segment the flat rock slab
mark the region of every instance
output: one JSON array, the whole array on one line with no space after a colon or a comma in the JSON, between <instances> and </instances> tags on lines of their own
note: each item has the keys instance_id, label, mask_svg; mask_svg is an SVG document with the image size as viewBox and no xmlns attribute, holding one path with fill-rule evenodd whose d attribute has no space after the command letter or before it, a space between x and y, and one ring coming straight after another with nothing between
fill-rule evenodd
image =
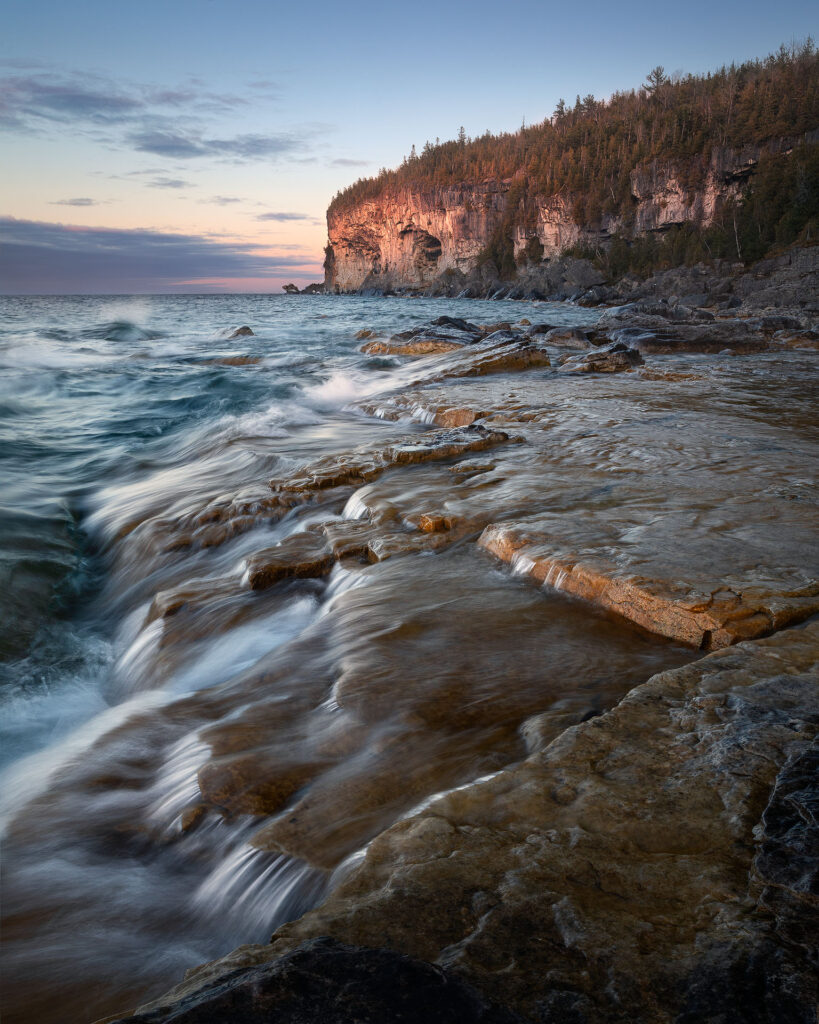
<instances>
[{"instance_id":1,"label":"flat rock slab","mask_svg":"<svg viewBox=\"0 0 819 1024\"><path fill-rule=\"evenodd\" d=\"M819 611L819 576L810 524L783 534L773 522L751 530L741 502L727 501L717 510L696 515L667 511L659 516L653 508L639 505L598 514L585 510L568 520L562 515L543 513L520 523L490 524L480 538L479 545L533 579L617 613L652 631L704 649L714 649L768 633Z\"/></svg>"}]
</instances>

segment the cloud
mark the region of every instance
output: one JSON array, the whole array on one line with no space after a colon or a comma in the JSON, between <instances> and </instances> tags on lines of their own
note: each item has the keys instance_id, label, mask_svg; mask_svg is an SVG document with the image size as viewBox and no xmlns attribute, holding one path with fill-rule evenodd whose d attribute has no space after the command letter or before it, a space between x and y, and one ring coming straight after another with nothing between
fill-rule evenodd
<instances>
[{"instance_id":1,"label":"cloud","mask_svg":"<svg viewBox=\"0 0 819 1024\"><path fill-rule=\"evenodd\" d=\"M192 187L192 183L186 180L179 178L174 178L163 176L157 176L150 181L145 183L147 187L158 189L180 189Z\"/></svg>"},{"instance_id":2,"label":"cloud","mask_svg":"<svg viewBox=\"0 0 819 1024\"><path fill-rule=\"evenodd\" d=\"M144 229L123 229L68 226L57 223L28 221L0 216L0 230L4 243L0 251L0 278L4 293L119 293L185 291L196 290L197 283L249 279L274 280L285 276L320 276L320 258L308 250L291 248L269 255L259 243L210 238L206 236L174 234Z\"/></svg>"},{"instance_id":3,"label":"cloud","mask_svg":"<svg viewBox=\"0 0 819 1024\"><path fill-rule=\"evenodd\" d=\"M224 206L243 202L242 198L230 196L215 195L207 199L198 200L202 203L216 204L220 206Z\"/></svg>"},{"instance_id":4,"label":"cloud","mask_svg":"<svg viewBox=\"0 0 819 1024\"><path fill-rule=\"evenodd\" d=\"M56 201L52 201L50 205L62 205L76 207L88 207L100 205L99 201L93 199L88 197L75 197L77 198L64 199Z\"/></svg>"},{"instance_id":5,"label":"cloud","mask_svg":"<svg viewBox=\"0 0 819 1024\"><path fill-rule=\"evenodd\" d=\"M336 158L330 162L331 166L350 167L358 167L369 166L371 162L366 160L353 159L347 158Z\"/></svg>"},{"instance_id":6,"label":"cloud","mask_svg":"<svg viewBox=\"0 0 819 1024\"><path fill-rule=\"evenodd\" d=\"M316 130L307 129L302 133L286 133L269 135L251 134L238 135L231 138L209 139L190 131L182 132L167 130L141 131L130 134L127 139L131 146L138 151L175 159L185 159L205 157L231 158L240 161L279 157L285 155L304 151Z\"/></svg>"},{"instance_id":7,"label":"cloud","mask_svg":"<svg viewBox=\"0 0 819 1024\"><path fill-rule=\"evenodd\" d=\"M187 158L205 155L206 151L198 143L179 133L164 131L146 131L133 133L127 137L127 141L138 151L152 153L160 156L174 158Z\"/></svg>"},{"instance_id":8,"label":"cloud","mask_svg":"<svg viewBox=\"0 0 819 1024\"><path fill-rule=\"evenodd\" d=\"M315 218L307 214L292 212L270 212L257 215L256 219L259 221L274 221L278 222L301 221L314 221Z\"/></svg>"},{"instance_id":9,"label":"cloud","mask_svg":"<svg viewBox=\"0 0 819 1024\"><path fill-rule=\"evenodd\" d=\"M0 120L8 127L32 128L39 122L80 121L95 125L113 123L138 112L145 106L139 97L125 93L111 82L107 82L96 76L84 76L74 75L62 77L48 74L7 75L0 80L3 99L0 108Z\"/></svg>"},{"instance_id":10,"label":"cloud","mask_svg":"<svg viewBox=\"0 0 819 1024\"><path fill-rule=\"evenodd\" d=\"M0 76L0 130L45 134L69 130L104 145L128 148L170 159L184 160L210 158L242 163L260 160L306 158L316 137L328 130L328 126L313 124L273 133L222 134L214 130L214 123L250 103L245 96L208 92L191 81L178 88L160 88L142 84L117 82L99 75L75 72L68 74L33 72Z\"/></svg>"}]
</instances>

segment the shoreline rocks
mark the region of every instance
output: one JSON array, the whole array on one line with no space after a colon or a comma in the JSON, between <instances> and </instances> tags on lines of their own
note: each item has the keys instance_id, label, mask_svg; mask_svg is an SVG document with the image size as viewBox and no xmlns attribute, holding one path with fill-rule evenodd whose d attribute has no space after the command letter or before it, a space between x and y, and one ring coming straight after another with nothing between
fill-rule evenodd
<instances>
[{"instance_id":1,"label":"shoreline rocks","mask_svg":"<svg viewBox=\"0 0 819 1024\"><path fill-rule=\"evenodd\" d=\"M814 329L819 318L819 245L795 247L750 266L717 261L710 265L683 266L656 272L643 279L628 273L618 280L607 282L590 261L556 255L540 264L525 266L512 281L504 281L486 268L447 272L425 285L410 284L386 275L372 278L359 288L342 289L348 292L383 295L416 295L445 298L515 299L531 301L571 301L588 308L619 306L635 303L647 303L669 319L675 319L677 308L684 320L687 310L697 311L703 320L715 315L746 315L768 311L783 312L806 322L801 328Z\"/></svg>"},{"instance_id":2,"label":"shoreline rocks","mask_svg":"<svg viewBox=\"0 0 819 1024\"><path fill-rule=\"evenodd\" d=\"M243 712L199 732L211 755L198 771L201 802L190 813L257 814L250 846L262 858L282 858L328 874L342 866L325 901L272 936L191 971L181 985L137 1012L147 1022L219 1019L227 1006L315 1019L320 1007L353 996L391 1020L365 965L403 972L401 957L413 958L403 1012L413 1012L431 970L469 986L480 1006L532 1024L807 1023L816 1001L815 926L815 740L819 716L819 587L809 474L815 425L805 383L815 356L775 356L777 334L796 330L786 317L730 322L760 344L747 358L691 357L686 336L668 355L643 354L612 336L617 331L706 332L723 324L687 307L666 318L654 302L570 331L536 323L478 325L446 317L405 333L455 344L448 352L413 357L414 382L357 407L387 420L472 428L419 432L319 458L275 479L260 495L217 499L182 527L202 543L219 543L256 521L310 506L310 521L277 545L248 555L245 583L263 600L284 600L287 587L318 587L336 564L372 582L333 598L320 626L266 666L264 688L251 671L242 681ZM554 687L552 622L564 613L582 617L582 669L566 665L567 700L544 699L544 678ZM630 632L648 646L668 645L670 660L598 699L600 685L640 667L610 668L617 648L605 644ZM187 615L238 579L167 593L152 612L164 628L184 630ZM294 725L309 690L324 715L349 724L348 734ZM318 997L312 984L337 952L354 984L339 989L332 967ZM299 699L277 704L265 688L276 677L299 680ZM624 374L563 370L622 355ZM435 731L434 757L412 746L425 730ZM576 671L590 672L587 694L571 689ZM493 660L499 643L515 653L515 665ZM527 672L536 686L524 699L514 691ZM534 605L543 611L534 633L525 625ZM324 643L338 658L326 665L316 653Z\"/></svg>"},{"instance_id":3,"label":"shoreline rocks","mask_svg":"<svg viewBox=\"0 0 819 1024\"><path fill-rule=\"evenodd\" d=\"M271 979L321 935L377 954L383 947L436 964L490 1001L529 1021L656 1022L777 1021L806 1024L818 998L813 942L819 909L813 889L816 827L811 814L799 813L810 795L819 709L819 622L750 641L655 676L629 693L613 710L567 729L531 757L487 779L453 791L376 837L362 861L319 908L277 931L269 945L242 947L228 957L197 969L177 989L139 1011L136 1021L209 1020L176 1015L235 985L250 999L258 970ZM272 983L273 999L293 990L281 981Z\"/></svg>"}]
</instances>

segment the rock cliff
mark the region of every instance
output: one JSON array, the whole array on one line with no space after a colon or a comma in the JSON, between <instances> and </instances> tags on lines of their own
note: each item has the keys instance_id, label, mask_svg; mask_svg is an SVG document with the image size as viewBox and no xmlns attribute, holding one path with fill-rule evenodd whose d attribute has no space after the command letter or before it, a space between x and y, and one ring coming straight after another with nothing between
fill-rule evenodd
<instances>
[{"instance_id":1,"label":"rock cliff","mask_svg":"<svg viewBox=\"0 0 819 1024\"><path fill-rule=\"evenodd\" d=\"M328 291L349 292L364 288L423 287L442 275L473 270L479 255L496 231L514 216L512 231L515 256L519 256L534 238L542 245L545 258L551 257L574 245L597 243L614 234L660 231L689 221L703 227L710 225L720 203L740 195L761 154L758 146L739 150L714 148L704 179L697 185L688 184L684 168L657 162L630 172L632 212L628 226L622 216L604 215L595 227L581 225L575 218L574 197L565 193L548 196L530 194L522 177L436 187L401 187L364 200L351 207L328 211L328 239L325 286Z\"/></svg>"}]
</instances>

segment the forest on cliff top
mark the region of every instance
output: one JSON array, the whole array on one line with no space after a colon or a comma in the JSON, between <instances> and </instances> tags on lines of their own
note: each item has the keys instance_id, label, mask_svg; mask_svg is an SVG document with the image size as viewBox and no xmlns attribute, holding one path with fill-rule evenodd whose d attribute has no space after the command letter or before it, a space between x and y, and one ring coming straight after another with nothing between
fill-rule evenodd
<instances>
[{"instance_id":1,"label":"forest on cliff top","mask_svg":"<svg viewBox=\"0 0 819 1024\"><path fill-rule=\"evenodd\" d=\"M478 265L492 263L502 278L513 277L520 262L538 262L544 251L533 232L525 251L514 254L513 233L532 217L531 196L564 196L575 222L590 232L600 230L606 217L615 219L617 230L598 244L578 247L573 254L593 259L613 279L628 271L643 274L670 266L722 258L749 264L791 243L814 244L819 240L819 52L811 38L802 43L784 46L764 59L735 64L707 74L669 77L661 66L653 69L642 86L604 100L578 96L572 107L561 99L551 117L515 132L468 138L462 128L456 140L425 145L419 155L414 148L399 168L361 179L335 196L328 210L328 219L403 188L423 189L498 180L508 183L504 216L478 259ZM686 224L641 236L633 231L636 201L632 193L632 173L667 167L686 189L704 186L716 154L734 151L735 166L743 168L742 201L722 204L710 226Z\"/></svg>"},{"instance_id":2,"label":"forest on cliff top","mask_svg":"<svg viewBox=\"0 0 819 1024\"><path fill-rule=\"evenodd\" d=\"M553 114L542 122L510 133L467 138L462 128L457 140L425 145L421 153L412 152L398 168L361 179L335 196L327 213L332 215L402 186L443 187L463 182L521 178L528 193L549 196L565 192L573 197L575 221L594 226L606 213L627 218L632 209L630 171L659 161L673 164L684 185L694 187L706 177L714 147L737 149L784 140L795 140L819 127L819 52L811 39L801 44L781 48L766 58L721 68L713 73L669 78L661 66L652 70L641 88L615 93L608 101L578 96L573 107L560 100Z\"/></svg>"}]
</instances>

